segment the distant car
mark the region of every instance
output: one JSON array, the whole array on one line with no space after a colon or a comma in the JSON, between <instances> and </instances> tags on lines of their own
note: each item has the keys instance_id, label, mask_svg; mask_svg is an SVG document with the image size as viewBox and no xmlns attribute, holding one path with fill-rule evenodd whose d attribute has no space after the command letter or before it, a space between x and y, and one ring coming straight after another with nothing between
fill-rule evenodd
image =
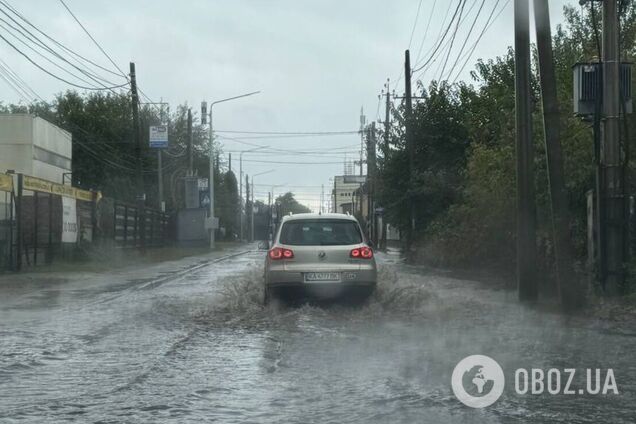
<instances>
[{"instance_id":1,"label":"distant car","mask_svg":"<svg viewBox=\"0 0 636 424\"><path fill-rule=\"evenodd\" d=\"M269 249L265 262L265 304L273 297L299 297L336 298L349 297L356 300L364 300L375 290L377 279L377 268L372 247L366 240L358 222L354 217L344 214L309 214L285 215Z\"/></svg>"}]
</instances>

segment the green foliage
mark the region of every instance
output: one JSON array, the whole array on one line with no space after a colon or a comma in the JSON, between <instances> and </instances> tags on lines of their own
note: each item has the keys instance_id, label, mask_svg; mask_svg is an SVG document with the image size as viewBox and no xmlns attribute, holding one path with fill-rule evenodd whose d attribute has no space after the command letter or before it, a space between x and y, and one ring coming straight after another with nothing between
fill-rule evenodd
<instances>
[{"instance_id":1,"label":"green foliage","mask_svg":"<svg viewBox=\"0 0 636 424\"><path fill-rule=\"evenodd\" d=\"M69 91L57 95L52 103L39 102L28 106L0 104L0 113L30 113L41 117L71 133L73 154L72 169L73 185L82 188L100 190L106 196L123 201L134 202L137 195L137 171L136 148L133 134L131 97L127 94L119 94L99 92L83 93ZM163 155L164 200L168 211L175 211L184 205L184 187L183 178L187 173L188 159L185 154L187 142L187 105L181 105L169 116L162 117L157 107L141 104L140 109L141 143L141 158L143 181L143 189L147 196L147 205L158 208L157 169L157 152L148 146L149 127L167 120L169 129L170 147ZM237 180L232 173L222 174L218 166L219 145L216 145L217 161L215 180L215 209L221 225L228 229L227 234L237 233L236 220L238 212ZM209 142L207 128L201 126L195 116L193 120L193 163L196 174L204 178L209 177Z\"/></svg>"},{"instance_id":2,"label":"green foliage","mask_svg":"<svg viewBox=\"0 0 636 424\"><path fill-rule=\"evenodd\" d=\"M290 212L294 214L305 213L311 212L311 210L305 206L301 204L294 198L294 194L292 192L288 192L276 198L276 202L279 206L279 210L282 216L289 214Z\"/></svg>"},{"instance_id":3,"label":"green foliage","mask_svg":"<svg viewBox=\"0 0 636 424\"><path fill-rule=\"evenodd\" d=\"M434 81L427 88L418 81L417 103L413 107L413 136L416 144L415 167L415 184L409 185L408 164L404 132L404 104L392 110L394 126L388 136L388 144L383 140L379 146L379 201L385 208L388 221L404 230L408 224L407 198L412 194L416 202L416 220L420 251L426 259L439 263L457 265L481 265L488 263L495 266L514 268L516 175L515 166L515 141L514 52L510 47L505 54L492 60L479 60L471 75L475 85L463 83L453 85ZM564 169L571 213L571 231L576 250L582 258L585 254L586 226L586 192L594 186L595 164L591 126L572 116L572 65L578 61L592 61L598 54L594 25L600 29L600 10L598 6L595 20L588 10L582 13L575 7L565 7L566 23L558 26L553 36L553 45L561 123L561 142L564 160ZM535 180L537 207L539 252L544 267L549 267L552 260L551 223L540 92L535 54L531 85L535 154ZM621 41L627 60L636 54L636 5L626 2L621 21ZM633 114L628 119L628 134L636 133L636 128Z\"/></svg>"}]
</instances>

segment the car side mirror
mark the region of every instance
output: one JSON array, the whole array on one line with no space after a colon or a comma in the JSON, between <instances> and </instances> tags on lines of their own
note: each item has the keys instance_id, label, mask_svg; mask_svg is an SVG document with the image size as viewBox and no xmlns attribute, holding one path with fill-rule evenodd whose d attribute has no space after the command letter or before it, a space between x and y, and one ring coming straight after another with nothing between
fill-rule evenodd
<instances>
[{"instance_id":1,"label":"car side mirror","mask_svg":"<svg viewBox=\"0 0 636 424\"><path fill-rule=\"evenodd\" d=\"M267 241L260 241L258 245L258 249L261 250L268 250L269 248L269 242Z\"/></svg>"}]
</instances>

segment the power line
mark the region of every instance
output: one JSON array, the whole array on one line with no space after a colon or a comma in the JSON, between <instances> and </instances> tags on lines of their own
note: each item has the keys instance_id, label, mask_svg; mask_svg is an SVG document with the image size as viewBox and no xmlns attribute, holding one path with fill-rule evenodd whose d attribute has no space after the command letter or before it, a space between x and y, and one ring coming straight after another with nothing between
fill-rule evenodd
<instances>
[{"instance_id":1,"label":"power line","mask_svg":"<svg viewBox=\"0 0 636 424\"><path fill-rule=\"evenodd\" d=\"M16 40L42 58L57 68L84 83L88 84L92 84L92 82L85 79L70 71L41 53L10 30L18 32L24 38L33 43L33 40L27 37L23 32L16 28L4 19L0 17L0 28L4 29L8 33ZM95 83L100 84L106 88L107 88L104 84L93 77L84 70L79 68L72 64L52 50L48 49L51 52L56 55L63 61L68 63L92 79ZM48 48L35 43L38 47L46 49ZM6 26L10 28L9 30Z\"/></svg>"},{"instance_id":2,"label":"power line","mask_svg":"<svg viewBox=\"0 0 636 424\"><path fill-rule=\"evenodd\" d=\"M459 0L459 1L453 15L441 38L434 48L433 52L425 62L424 64L416 68L411 71L413 73L417 72L425 67L430 62L441 47L443 42L448 34L458 14L460 9L465 2L465 0Z\"/></svg>"},{"instance_id":3,"label":"power line","mask_svg":"<svg viewBox=\"0 0 636 424\"><path fill-rule=\"evenodd\" d=\"M450 43L450 47L447 49L447 53L440 75L443 75L449 58L453 48L454 43L459 27L466 2L464 1L460 10L456 25L452 35ZM438 79L441 80L441 77Z\"/></svg>"},{"instance_id":4,"label":"power line","mask_svg":"<svg viewBox=\"0 0 636 424\"><path fill-rule=\"evenodd\" d=\"M98 91L119 88L123 87L127 85L127 83L125 84L109 87L101 88L86 86L79 85L69 81L51 72L37 63L30 57L22 51L1 34L0 33L0 38L4 41L17 52L25 58L36 67L50 76L69 85L79 88L87 90L93 90Z\"/></svg>"},{"instance_id":5,"label":"power line","mask_svg":"<svg viewBox=\"0 0 636 424\"><path fill-rule=\"evenodd\" d=\"M476 24L485 4L486 0L482 0L479 8L466 37L457 55L456 59L451 68L448 75L449 77L452 75L453 71L456 67L465 48L472 32ZM496 1L495 8L497 4L499 0ZM440 74L440 80L443 78Z\"/></svg>"},{"instance_id":6,"label":"power line","mask_svg":"<svg viewBox=\"0 0 636 424\"><path fill-rule=\"evenodd\" d=\"M63 0L59 0L64 7L77 23L93 42L104 55L113 65L120 73L122 75L128 80L128 76L116 63L108 54L90 33L66 4Z\"/></svg>"},{"instance_id":7,"label":"power line","mask_svg":"<svg viewBox=\"0 0 636 424\"><path fill-rule=\"evenodd\" d=\"M429 16L422 40L418 49L418 50L415 63L417 64L419 61L422 49L427 36L431 21L434 14L435 9L437 1L438 0L434 0L434 1L433 5L429 14ZM449 6L447 10L446 16L445 16L443 21L444 23L450 10L450 8L452 4L453 3L449 2Z\"/></svg>"},{"instance_id":8,"label":"power line","mask_svg":"<svg viewBox=\"0 0 636 424\"><path fill-rule=\"evenodd\" d=\"M408 45L409 50L411 45L413 37L413 36L415 32L417 25L421 7L422 3L422 0L420 0L418 4L418 6L415 19L411 33Z\"/></svg>"},{"instance_id":9,"label":"power line","mask_svg":"<svg viewBox=\"0 0 636 424\"><path fill-rule=\"evenodd\" d=\"M8 9L28 25L34 29L39 33L70 54L102 70L117 76L121 76L121 74L114 72L110 69L106 68L91 60L74 51L50 36L46 33L41 30L23 15L19 12L5 0L0 0L0 3L4 5Z\"/></svg>"},{"instance_id":10,"label":"power line","mask_svg":"<svg viewBox=\"0 0 636 424\"><path fill-rule=\"evenodd\" d=\"M0 8L0 12L12 21L12 22L20 28L15 27L10 23L4 19L0 19L13 30L18 33L28 41L34 44L38 47L74 68L101 86L107 89L107 84L113 86L117 84L108 80L85 68L76 58L72 59L81 66L72 63L30 31L10 14ZM34 25L7 3L3 0L0 0L0 4L2 5L27 24L65 50L86 60L83 56L77 54L42 31ZM40 53L19 38L15 34L11 34L17 39L32 50L59 68L86 83L87 81L83 79L63 68Z\"/></svg>"},{"instance_id":11,"label":"power line","mask_svg":"<svg viewBox=\"0 0 636 424\"><path fill-rule=\"evenodd\" d=\"M36 98L43 102L45 101L21 78L7 63L0 59L0 65L9 75L15 81L34 99Z\"/></svg>"},{"instance_id":12,"label":"power line","mask_svg":"<svg viewBox=\"0 0 636 424\"><path fill-rule=\"evenodd\" d=\"M511 0L507 0L506 2L499 10L495 15L495 12L497 7L501 0L497 0L488 18L484 27L469 51L465 56L466 59L457 73L452 83L454 84L457 80L467 65L475 50L480 41L486 32L506 8L510 4Z\"/></svg>"}]
</instances>

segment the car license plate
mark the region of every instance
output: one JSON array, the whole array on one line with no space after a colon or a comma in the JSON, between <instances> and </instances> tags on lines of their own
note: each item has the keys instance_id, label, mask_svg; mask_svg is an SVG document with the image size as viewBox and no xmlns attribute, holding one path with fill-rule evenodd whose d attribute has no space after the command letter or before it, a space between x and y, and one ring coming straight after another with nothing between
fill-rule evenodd
<instances>
[{"instance_id":1,"label":"car license plate","mask_svg":"<svg viewBox=\"0 0 636 424\"><path fill-rule=\"evenodd\" d=\"M336 272L309 272L304 274L304 278L305 282L339 282L341 279L340 273Z\"/></svg>"}]
</instances>

